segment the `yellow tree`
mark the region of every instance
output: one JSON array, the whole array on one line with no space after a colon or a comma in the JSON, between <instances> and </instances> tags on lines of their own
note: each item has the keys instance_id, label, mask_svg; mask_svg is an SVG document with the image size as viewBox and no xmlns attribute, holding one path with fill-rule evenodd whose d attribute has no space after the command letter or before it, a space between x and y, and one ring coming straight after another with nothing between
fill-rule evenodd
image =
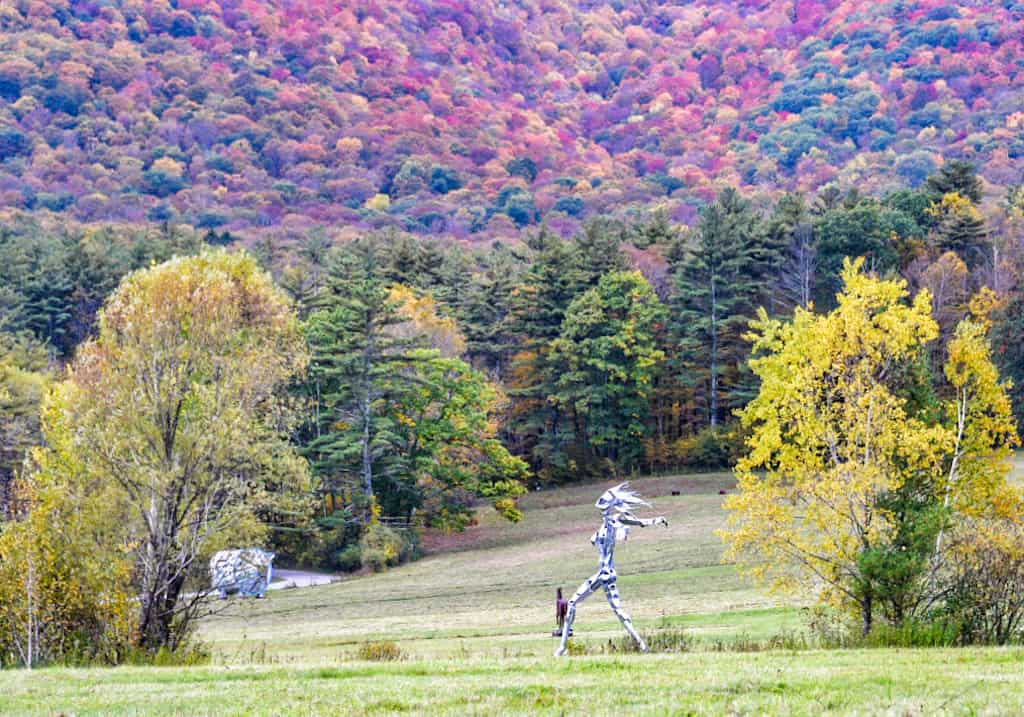
<instances>
[{"instance_id":1,"label":"yellow tree","mask_svg":"<svg viewBox=\"0 0 1024 717\"><path fill-rule=\"evenodd\" d=\"M29 509L6 525L0 535L0 666L19 664L29 667L68 658L118 663L133 640L136 610L130 583L132 563L124 548L124 503L119 499L114 484L102 475L90 474L74 446L75 435L65 426L56 430L65 409L81 398L72 384L57 385L48 400L43 418L49 448L35 450L35 467L19 485L18 502Z\"/></svg>"},{"instance_id":2,"label":"yellow tree","mask_svg":"<svg viewBox=\"0 0 1024 717\"><path fill-rule=\"evenodd\" d=\"M1006 486L1011 449L1018 441L1007 384L1001 381L992 359L988 333L991 326L989 316L998 303L997 296L986 288L970 301L970 316L961 321L947 347L947 360L944 371L950 394L945 407L947 424L952 440L947 450L947 469L939 487L943 506L965 516L985 518L997 515L1002 518L1008 509L1000 506L1000 500L1015 493ZM934 565L941 567L944 531L940 529L936 541Z\"/></svg>"},{"instance_id":3,"label":"yellow tree","mask_svg":"<svg viewBox=\"0 0 1024 717\"><path fill-rule=\"evenodd\" d=\"M389 328L390 333L400 338L408 340L422 339L446 358L461 358L466 352L466 341L455 319L441 314L434 296L428 292L419 294L411 288L397 283L389 290L389 297L403 321Z\"/></svg>"},{"instance_id":4,"label":"yellow tree","mask_svg":"<svg viewBox=\"0 0 1024 717\"><path fill-rule=\"evenodd\" d=\"M40 441L39 415L41 403L50 379L47 369L47 353L44 346L25 336L0 333L0 523L17 513L17 507L13 505L15 481L20 475L26 452Z\"/></svg>"},{"instance_id":5,"label":"yellow tree","mask_svg":"<svg viewBox=\"0 0 1024 717\"><path fill-rule=\"evenodd\" d=\"M232 535L258 538L262 529L255 515L278 494L308 490L306 464L297 458L282 436L290 413L282 395L289 379L305 367L307 356L297 320L286 297L248 254L218 251L174 260L129 275L106 303L99 320L99 336L80 347L65 383L74 396L44 423L45 436L69 434L69 441L51 442L50 453L72 452L92 477L114 485L111 520L120 524L133 561L138 599L138 641L144 649L176 648L200 606L200 594L185 589L188 579L204 573L202 560ZM44 454L43 461L58 462L61 456Z\"/></svg>"},{"instance_id":6,"label":"yellow tree","mask_svg":"<svg viewBox=\"0 0 1024 717\"><path fill-rule=\"evenodd\" d=\"M905 282L881 280L861 273L862 261L844 262L844 286L836 310L821 316L799 308L790 323L771 320L763 313L755 324L753 369L762 381L759 394L740 414L750 433L749 452L737 465L739 492L727 498L728 528L721 532L729 547L728 555L776 588L814 594L830 604L858 613L865 632L870 631L877 607L884 603L887 618L898 622L927 601L926 592L941 544L941 531L963 511L982 508L1006 477L1005 452L1015 436L1005 392L991 366L983 334L970 322L960 329L950 347L949 385L936 387L921 372L923 347L939 335L927 290L909 301Z\"/></svg>"}]
</instances>

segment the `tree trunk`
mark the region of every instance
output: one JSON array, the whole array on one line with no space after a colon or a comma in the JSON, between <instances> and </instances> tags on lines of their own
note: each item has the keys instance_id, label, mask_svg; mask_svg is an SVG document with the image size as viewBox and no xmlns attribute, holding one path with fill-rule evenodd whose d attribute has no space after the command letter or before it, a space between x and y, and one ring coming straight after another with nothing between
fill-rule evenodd
<instances>
[{"instance_id":1,"label":"tree trunk","mask_svg":"<svg viewBox=\"0 0 1024 717\"><path fill-rule=\"evenodd\" d=\"M34 607L35 581L34 560L30 554L28 564L27 589L28 615L27 616L27 656L25 664L28 670L33 669L35 642L35 621Z\"/></svg>"},{"instance_id":2,"label":"tree trunk","mask_svg":"<svg viewBox=\"0 0 1024 717\"><path fill-rule=\"evenodd\" d=\"M710 370L710 426L713 428L717 426L718 418L718 378L717 374L718 356L717 297L717 288L715 278L712 276L711 287L711 315L710 319L711 325Z\"/></svg>"},{"instance_id":3,"label":"tree trunk","mask_svg":"<svg viewBox=\"0 0 1024 717\"><path fill-rule=\"evenodd\" d=\"M186 577L183 571L176 575L172 565L172 547L160 536L153 537L147 549L149 564L145 566L140 597L140 618L137 645L153 653L163 647L175 650L187 629L187 624L175 625L176 611Z\"/></svg>"},{"instance_id":4,"label":"tree trunk","mask_svg":"<svg viewBox=\"0 0 1024 717\"><path fill-rule=\"evenodd\" d=\"M363 397L362 414L363 425L362 450L362 475L364 492L367 498L373 499L371 439L370 431L372 418L370 398L368 394Z\"/></svg>"},{"instance_id":5,"label":"tree trunk","mask_svg":"<svg viewBox=\"0 0 1024 717\"><path fill-rule=\"evenodd\" d=\"M873 601L872 596L869 594L864 597L862 604L863 635L868 636L871 631L873 623Z\"/></svg>"}]
</instances>

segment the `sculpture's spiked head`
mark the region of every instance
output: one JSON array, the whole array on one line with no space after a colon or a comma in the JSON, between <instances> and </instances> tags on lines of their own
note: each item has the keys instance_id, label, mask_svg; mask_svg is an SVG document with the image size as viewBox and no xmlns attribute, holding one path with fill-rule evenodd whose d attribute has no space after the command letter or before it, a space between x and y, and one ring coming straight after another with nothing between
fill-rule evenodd
<instances>
[{"instance_id":1,"label":"sculpture's spiked head","mask_svg":"<svg viewBox=\"0 0 1024 717\"><path fill-rule=\"evenodd\" d=\"M603 514L613 509L626 510L631 506L640 505L650 506L636 492L630 489L627 481L605 491L600 497L595 505Z\"/></svg>"}]
</instances>

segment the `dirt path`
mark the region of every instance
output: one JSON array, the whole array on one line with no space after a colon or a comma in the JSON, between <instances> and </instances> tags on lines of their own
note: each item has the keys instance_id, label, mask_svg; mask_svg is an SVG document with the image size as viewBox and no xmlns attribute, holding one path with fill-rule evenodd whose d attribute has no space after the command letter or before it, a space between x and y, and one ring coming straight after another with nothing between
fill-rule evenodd
<instances>
[{"instance_id":1,"label":"dirt path","mask_svg":"<svg viewBox=\"0 0 1024 717\"><path fill-rule=\"evenodd\" d=\"M287 569L274 569L273 574L273 580L268 587L269 590L306 587L329 584L337 581L337 577L329 574Z\"/></svg>"}]
</instances>

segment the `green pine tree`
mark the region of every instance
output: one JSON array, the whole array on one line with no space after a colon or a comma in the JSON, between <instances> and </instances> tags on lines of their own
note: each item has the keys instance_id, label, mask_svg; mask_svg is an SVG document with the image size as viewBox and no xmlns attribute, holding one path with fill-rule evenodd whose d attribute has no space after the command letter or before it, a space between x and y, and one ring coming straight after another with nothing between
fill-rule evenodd
<instances>
[{"instance_id":1,"label":"green pine tree","mask_svg":"<svg viewBox=\"0 0 1024 717\"><path fill-rule=\"evenodd\" d=\"M385 277L380 245L373 239L351 242L332 258L325 287L318 300L318 308L307 320L306 334L312 351L308 390L315 403L314 427L305 451L325 487L335 492L355 482L367 498L374 498L377 490L407 491L408 471L400 459L400 434L389 405L408 387L414 340L399 338L389 329L403 322L389 296L389 286Z\"/></svg>"},{"instance_id":2,"label":"green pine tree","mask_svg":"<svg viewBox=\"0 0 1024 717\"><path fill-rule=\"evenodd\" d=\"M931 212L937 222L932 231L931 242L940 252L953 251L971 267L976 267L986 259L990 246L988 241L985 220L975 204L967 197L955 192L945 195L932 206Z\"/></svg>"},{"instance_id":3,"label":"green pine tree","mask_svg":"<svg viewBox=\"0 0 1024 717\"><path fill-rule=\"evenodd\" d=\"M977 173L975 165L969 162L961 160L953 160L948 162L935 174L929 177L925 183L925 189L933 195L933 201L940 201L945 194L956 193L968 199L975 204L980 203L982 198L982 185Z\"/></svg>"},{"instance_id":4,"label":"green pine tree","mask_svg":"<svg viewBox=\"0 0 1024 717\"><path fill-rule=\"evenodd\" d=\"M581 266L580 253L573 243L559 238L542 229L527 242L533 253L533 261L513 295L509 328L518 338L517 352L514 356L509 384L509 394L513 401L510 418L513 425L512 438L516 454L527 458L540 476L546 479L561 477L572 470L570 453L572 436L565 423L566 416L562 407L548 398L555 393L556 373L551 361L551 343L558 338L566 311L574 298L586 287L587 274Z\"/></svg>"},{"instance_id":5,"label":"green pine tree","mask_svg":"<svg viewBox=\"0 0 1024 717\"><path fill-rule=\"evenodd\" d=\"M629 238L628 227L620 221L606 218L595 218L586 223L582 232L575 237L573 242L579 255L579 266L582 273L581 281L588 287L595 286L602 276L610 272L628 270L629 261L622 248Z\"/></svg>"},{"instance_id":6,"label":"green pine tree","mask_svg":"<svg viewBox=\"0 0 1024 717\"><path fill-rule=\"evenodd\" d=\"M721 193L717 201L703 211L694 241L675 268L675 294L673 300L672 326L680 380L691 389L706 424L715 427L725 419L731 409L743 404L752 391L752 381L745 367L750 345L742 338L764 297L766 278L770 275L776 260L773 248L765 238L762 223L750 204L732 188Z\"/></svg>"},{"instance_id":7,"label":"green pine tree","mask_svg":"<svg viewBox=\"0 0 1024 717\"><path fill-rule=\"evenodd\" d=\"M467 341L466 355L473 365L502 380L507 379L516 338L511 330L510 322L512 314L513 293L519 280L520 266L511 253L494 250L487 256L487 266L481 271L473 274L471 280L462 282L465 286L456 309L458 319Z\"/></svg>"}]
</instances>

